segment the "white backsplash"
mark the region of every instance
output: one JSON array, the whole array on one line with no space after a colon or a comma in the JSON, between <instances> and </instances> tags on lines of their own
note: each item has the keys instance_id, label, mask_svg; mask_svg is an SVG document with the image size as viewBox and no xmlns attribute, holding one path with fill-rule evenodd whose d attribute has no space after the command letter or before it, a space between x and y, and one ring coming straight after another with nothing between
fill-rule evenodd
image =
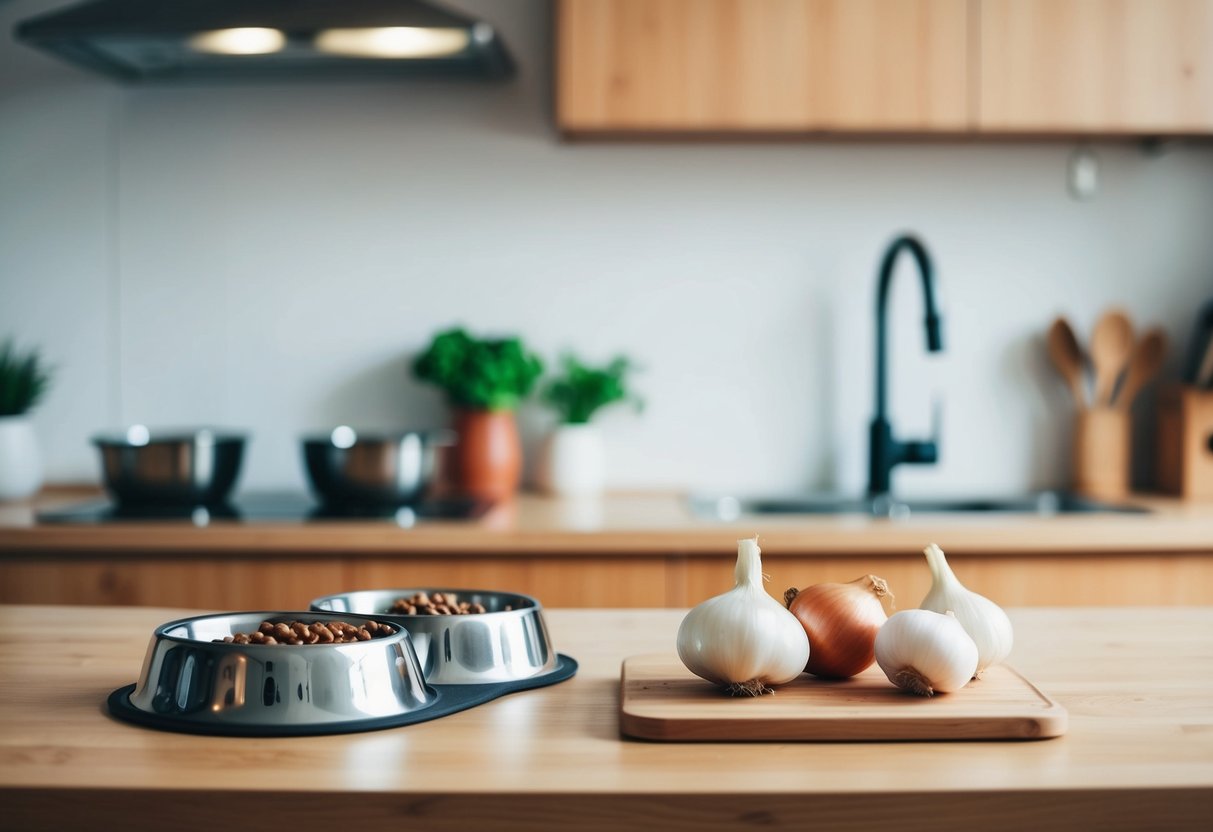
<instances>
[{"instance_id":1,"label":"white backsplash","mask_svg":"<svg viewBox=\"0 0 1213 832\"><path fill-rule=\"evenodd\" d=\"M1057 142L561 143L552 127L545 2L462 2L499 22L522 71L508 84L412 83L120 87L11 42L12 23L59 2L17 0L0 7L0 331L41 346L59 370L54 390L35 416L52 480L96 479L98 470L87 436L100 427L136 421L158 425L206 422L248 428L254 435L242 482L245 487L302 486L297 434L335 423L424 426L444 419L438 395L408 380L408 359L438 329L458 322L482 332L517 332L550 359L566 346L597 360L623 350L645 365L638 383L649 405L640 418L622 409L606 416L611 485L761 490L863 486L871 409L875 271L883 245L900 229L918 230L935 257L945 318L945 354L925 356L917 281L902 273L893 295L891 376L893 421L902 436L927 432L933 394L946 402L941 464L894 475L905 492L1012 491L1064 482L1070 402L1043 358L1042 334L1055 313L1069 313L1084 333L1104 306L1122 304L1139 324L1164 324L1178 342L1188 333L1196 304L1213 291L1213 148L1192 143L1153 158L1131 143L1099 144L1102 192L1090 203L1068 197L1064 169L1073 145ZM529 436L542 429L545 415L528 406L523 415Z\"/></svg>"}]
</instances>

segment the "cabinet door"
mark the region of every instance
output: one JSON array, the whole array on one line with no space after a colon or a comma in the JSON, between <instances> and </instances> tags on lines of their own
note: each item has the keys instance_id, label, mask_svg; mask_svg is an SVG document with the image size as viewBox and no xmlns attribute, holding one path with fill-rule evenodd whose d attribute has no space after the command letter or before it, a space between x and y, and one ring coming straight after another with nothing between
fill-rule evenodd
<instances>
[{"instance_id":1,"label":"cabinet door","mask_svg":"<svg viewBox=\"0 0 1213 832\"><path fill-rule=\"evenodd\" d=\"M807 132L812 131L957 132L967 128L967 0L560 0L557 11L557 117L560 128L572 132Z\"/></svg>"},{"instance_id":2,"label":"cabinet door","mask_svg":"<svg viewBox=\"0 0 1213 832\"><path fill-rule=\"evenodd\" d=\"M979 126L982 131L1055 133L1068 132L1160 134L1207 133L1213 128L1213 0L980 0L980 61Z\"/></svg>"}]
</instances>

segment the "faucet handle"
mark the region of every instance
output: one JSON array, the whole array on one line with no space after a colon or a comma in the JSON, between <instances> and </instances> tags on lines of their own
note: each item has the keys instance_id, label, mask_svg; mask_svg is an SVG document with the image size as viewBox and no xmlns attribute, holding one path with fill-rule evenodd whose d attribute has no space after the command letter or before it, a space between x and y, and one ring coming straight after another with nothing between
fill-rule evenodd
<instances>
[{"instance_id":1,"label":"faucet handle","mask_svg":"<svg viewBox=\"0 0 1213 832\"><path fill-rule=\"evenodd\" d=\"M939 447L942 431L942 401L937 397L932 400L931 438L926 440L915 440L899 443L900 449L899 462L915 464L933 464L938 461Z\"/></svg>"}]
</instances>

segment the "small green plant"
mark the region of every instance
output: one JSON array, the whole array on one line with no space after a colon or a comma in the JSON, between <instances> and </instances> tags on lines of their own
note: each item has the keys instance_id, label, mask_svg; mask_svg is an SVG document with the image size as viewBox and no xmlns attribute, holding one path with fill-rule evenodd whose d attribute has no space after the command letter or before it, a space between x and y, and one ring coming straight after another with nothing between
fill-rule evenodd
<instances>
[{"instance_id":1,"label":"small green plant","mask_svg":"<svg viewBox=\"0 0 1213 832\"><path fill-rule=\"evenodd\" d=\"M530 391L543 369L542 360L527 351L519 338L477 339L459 327L437 334L425 352L416 359L412 368L415 377L435 385L445 392L451 404L457 407L484 410L513 410Z\"/></svg>"},{"instance_id":2,"label":"small green plant","mask_svg":"<svg viewBox=\"0 0 1213 832\"><path fill-rule=\"evenodd\" d=\"M35 349L23 354L17 351L12 340L0 344L0 417L21 415L31 410L48 390L51 378L51 372L42 361L39 352Z\"/></svg>"},{"instance_id":3,"label":"small green plant","mask_svg":"<svg viewBox=\"0 0 1213 832\"><path fill-rule=\"evenodd\" d=\"M548 382L542 393L543 401L557 411L562 421L567 424L586 424L599 409L612 403L627 401L632 403L638 411L644 406L641 399L629 393L627 386L627 375L635 368L626 357L618 357L602 368L587 366L570 353L562 359L562 372Z\"/></svg>"}]
</instances>

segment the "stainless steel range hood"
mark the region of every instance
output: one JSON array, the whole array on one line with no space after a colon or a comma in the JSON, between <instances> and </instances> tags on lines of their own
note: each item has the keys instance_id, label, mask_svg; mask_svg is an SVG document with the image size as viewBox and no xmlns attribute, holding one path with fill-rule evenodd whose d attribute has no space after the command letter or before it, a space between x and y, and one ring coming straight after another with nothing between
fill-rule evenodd
<instances>
[{"instance_id":1,"label":"stainless steel range hood","mask_svg":"<svg viewBox=\"0 0 1213 832\"><path fill-rule=\"evenodd\" d=\"M396 76L503 78L513 73L513 61L491 24L421 0L97 0L25 20L15 27L16 38L62 58L123 81L243 80L293 78Z\"/></svg>"}]
</instances>

